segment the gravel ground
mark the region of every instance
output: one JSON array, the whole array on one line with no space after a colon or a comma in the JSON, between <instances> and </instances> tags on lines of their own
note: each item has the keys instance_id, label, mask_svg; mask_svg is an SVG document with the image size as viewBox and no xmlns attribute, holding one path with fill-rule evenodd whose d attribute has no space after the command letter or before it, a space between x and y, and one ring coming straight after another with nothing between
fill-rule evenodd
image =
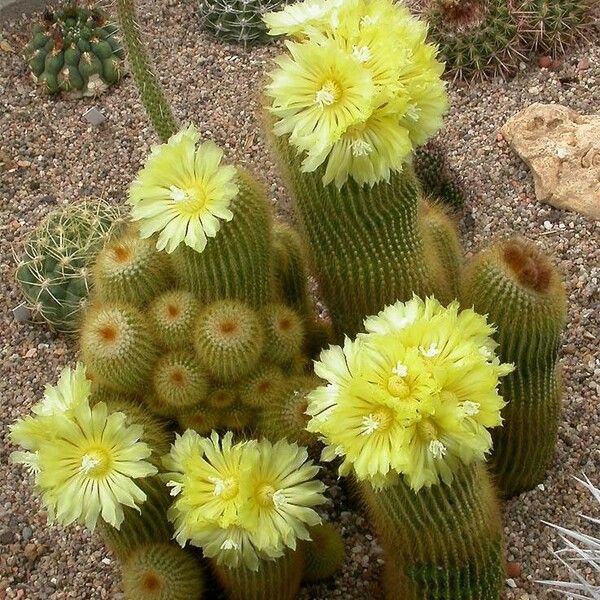
<instances>
[{"instance_id":1,"label":"gravel ground","mask_svg":"<svg viewBox=\"0 0 600 600\"><path fill-rule=\"evenodd\" d=\"M12 249L53 206L88 194L120 200L155 138L141 107L132 81L127 77L117 89L96 100L68 101L39 97L19 56L2 50L0 54L0 267L6 288L1 297L3 338L0 371L1 416L0 495L0 597L39 600L120 598L117 564L97 540L79 528L46 528L45 515L32 495L29 479L20 469L8 465L7 425L24 413L39 398L45 383L55 381L63 365L75 358L73 341L48 331L43 325L14 322L11 311L21 300L13 279ZM440 138L447 147L450 160L471 194L462 225L463 239L468 253L488 243L494 237L517 232L537 241L558 263L567 283L571 307L561 355L567 383L556 463L542 486L505 504L505 528L509 560L514 562L506 589L506 600L534 600L548 597L536 580L555 577L561 572L550 551L557 546L556 535L541 523L542 519L572 527L585 527L578 513L597 514L598 508L571 478L584 470L595 484L600 481L598 398L600 387L600 288L600 223L537 203L528 171L497 133L507 118L531 102L560 102L586 114L600 106L600 48L589 45L574 50L556 73L530 66L509 83L491 82L474 86L452 86L452 110ZM249 51L216 42L211 36L200 32L192 4L143 0L140 4L141 19L169 96L182 122L193 121L206 136L226 148L232 160L254 169L267 185L274 209L283 219L290 219L289 201L269 157L260 128L260 81L266 67L278 49L272 46ZM333 504L328 516L339 526L347 542L348 556L342 572L330 583L306 588L302 599L382 597L377 583L382 553L364 518L351 507L344 490L330 474ZM2 24L2 35L16 50L25 43L28 24L24 20ZM100 128L89 128L80 115L95 105L108 116Z\"/></svg>"}]
</instances>

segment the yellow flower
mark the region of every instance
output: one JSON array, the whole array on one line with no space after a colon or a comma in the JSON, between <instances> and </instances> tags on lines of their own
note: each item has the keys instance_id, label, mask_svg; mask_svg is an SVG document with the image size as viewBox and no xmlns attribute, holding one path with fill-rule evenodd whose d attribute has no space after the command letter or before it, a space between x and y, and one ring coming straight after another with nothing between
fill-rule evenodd
<instances>
[{"instance_id":1,"label":"yellow flower","mask_svg":"<svg viewBox=\"0 0 600 600\"><path fill-rule=\"evenodd\" d=\"M275 125L275 134L280 135L289 135L291 143L300 150L309 151L315 154L326 153L348 127L361 122L371 114L374 87L370 73L332 43L319 44L309 42L286 44L291 56L280 57L277 61L279 68L270 74L271 82L265 91L273 100L271 110L279 119Z\"/></svg>"},{"instance_id":2,"label":"yellow flower","mask_svg":"<svg viewBox=\"0 0 600 600\"><path fill-rule=\"evenodd\" d=\"M330 30L336 23L335 11L337 6L341 5L343 0L307 0L286 5L282 10L265 14L263 20L267 26L269 34L274 36L283 35L288 35L292 37L304 37L306 30L314 27L320 30Z\"/></svg>"},{"instance_id":3,"label":"yellow flower","mask_svg":"<svg viewBox=\"0 0 600 600\"><path fill-rule=\"evenodd\" d=\"M256 571L261 560L274 559L282 555L286 546L295 547L295 538L308 539L307 527L321 521L311 507L323 502L324 485L313 479L318 470L307 458L306 450L283 441L273 445L269 442L246 441L232 444L233 433L229 432L221 440L214 431L209 438L203 438L194 431L189 430L175 440L169 455L164 458L164 465L169 472L165 476L176 498L168 516L175 523L177 541L183 546L187 541L202 548L205 555L230 567L244 566Z\"/></svg>"},{"instance_id":4,"label":"yellow flower","mask_svg":"<svg viewBox=\"0 0 600 600\"><path fill-rule=\"evenodd\" d=\"M140 222L140 234L144 239L158 233L157 249L173 252L180 243L184 243L198 252L202 252L207 244L207 238L216 236L221 226L220 220L230 221L233 217L230 207L231 201L238 193L235 167L221 165L223 153L212 141L199 144L200 135L193 125L171 137L168 143L154 147L144 166L130 187L129 202L133 207L131 213L132 220Z\"/></svg>"},{"instance_id":5,"label":"yellow flower","mask_svg":"<svg viewBox=\"0 0 600 600\"><path fill-rule=\"evenodd\" d=\"M312 417L306 429L320 434L327 445L322 457L327 460L342 456L341 475L353 471L358 478L369 480L375 486L383 485L402 474L415 490L437 483L441 479L449 483L458 465L484 459L492 444L488 428L501 425L500 411L506 405L497 392L499 378L513 370L511 365L501 364L494 354L496 345L490 337L494 330L483 317L471 310L459 311L457 302L445 308L432 298L423 301L415 296L411 301L388 306L378 314L365 320L366 333L358 335L355 341L346 340L343 348L335 346L323 352L315 367L316 374L329 383L310 393L307 413Z\"/></svg>"}]
</instances>

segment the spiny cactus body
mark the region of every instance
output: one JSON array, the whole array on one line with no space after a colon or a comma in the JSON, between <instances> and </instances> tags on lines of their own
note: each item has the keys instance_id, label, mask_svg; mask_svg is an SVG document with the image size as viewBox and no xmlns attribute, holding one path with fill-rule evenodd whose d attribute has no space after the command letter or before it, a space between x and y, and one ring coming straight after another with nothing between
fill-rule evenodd
<instances>
[{"instance_id":1,"label":"spiny cactus body","mask_svg":"<svg viewBox=\"0 0 600 600\"><path fill-rule=\"evenodd\" d=\"M489 477L482 465L475 464L458 471L451 485L439 484L415 492L403 480L377 491L367 482L359 482L359 489L365 506L386 551L386 569L384 584L387 599L420 600L455 600L465 598L480 600L500 600L505 578L500 511Z\"/></svg>"},{"instance_id":2,"label":"spiny cactus body","mask_svg":"<svg viewBox=\"0 0 600 600\"><path fill-rule=\"evenodd\" d=\"M243 404L252 408L265 408L276 402L279 397L281 390L281 386L284 385L283 373L279 367L275 365L263 364L239 384L238 389L238 395L240 400Z\"/></svg>"},{"instance_id":3,"label":"spiny cactus body","mask_svg":"<svg viewBox=\"0 0 600 600\"><path fill-rule=\"evenodd\" d=\"M52 212L28 237L16 271L16 278L31 309L59 331L71 333L76 332L80 326L81 312L87 300L91 287L90 270L98 252L105 242L121 230L124 222L122 210L102 200L87 200L73 205L67 204Z\"/></svg>"},{"instance_id":4,"label":"spiny cactus body","mask_svg":"<svg viewBox=\"0 0 600 600\"><path fill-rule=\"evenodd\" d=\"M199 561L188 551L181 548L174 543L168 544L150 544L140 547L124 564L122 570L123 587L127 600L200 600L203 596L205 589L204 579Z\"/></svg>"},{"instance_id":5,"label":"spiny cactus body","mask_svg":"<svg viewBox=\"0 0 600 600\"><path fill-rule=\"evenodd\" d=\"M269 304L262 309L261 314L265 327L265 335L264 356L269 360L284 367L290 364L294 357L301 352L304 339L304 328L301 317L291 308L282 304Z\"/></svg>"},{"instance_id":6,"label":"spiny cactus body","mask_svg":"<svg viewBox=\"0 0 600 600\"><path fill-rule=\"evenodd\" d=\"M193 411L183 413L178 416L178 422L181 430L192 429L204 436L208 436L212 431L217 429L220 425L220 416L219 411L207 406L203 406Z\"/></svg>"},{"instance_id":7,"label":"spiny cactus body","mask_svg":"<svg viewBox=\"0 0 600 600\"><path fill-rule=\"evenodd\" d=\"M560 336L566 317L566 303L564 286L557 271L532 243L522 239L512 239L497 243L474 257L466 270L462 296L462 303L485 315L498 327L496 336L501 360L515 364L515 371L503 379L501 386L502 395L508 403L503 412L504 426L493 431L494 443L491 467L497 478L500 490L509 495L532 488L542 481L553 456L557 436L561 397L561 385L557 365Z\"/></svg>"},{"instance_id":8,"label":"spiny cactus body","mask_svg":"<svg viewBox=\"0 0 600 600\"><path fill-rule=\"evenodd\" d=\"M514 72L523 58L523 42L519 27L519 19L511 1L503 0L433 0L424 14L430 25L429 34L432 41L439 45L439 59L446 63L446 73L456 79L482 79L487 77L504 76Z\"/></svg>"},{"instance_id":9,"label":"spiny cactus body","mask_svg":"<svg viewBox=\"0 0 600 600\"><path fill-rule=\"evenodd\" d=\"M228 42L241 43L245 45L264 42L274 39L267 35L266 27L262 19L263 14L280 9L285 4L287 0L199 0L198 7L203 26L214 33L218 38Z\"/></svg>"},{"instance_id":10,"label":"spiny cactus body","mask_svg":"<svg viewBox=\"0 0 600 600\"><path fill-rule=\"evenodd\" d=\"M341 567L344 561L345 555L345 551L344 542L338 530L329 523L324 523L313 527L310 531L311 541L305 544L304 550L305 554L305 568L303 578L303 582L316 582L331 578Z\"/></svg>"},{"instance_id":11,"label":"spiny cactus body","mask_svg":"<svg viewBox=\"0 0 600 600\"><path fill-rule=\"evenodd\" d=\"M106 90L109 86L118 82L122 75L124 54L119 40L115 37L116 27L107 22L107 16L99 10L70 5L56 12L48 10L44 13L41 22L34 27L33 37L23 52L35 81L49 94L63 92L87 96L95 96Z\"/></svg>"}]
</instances>

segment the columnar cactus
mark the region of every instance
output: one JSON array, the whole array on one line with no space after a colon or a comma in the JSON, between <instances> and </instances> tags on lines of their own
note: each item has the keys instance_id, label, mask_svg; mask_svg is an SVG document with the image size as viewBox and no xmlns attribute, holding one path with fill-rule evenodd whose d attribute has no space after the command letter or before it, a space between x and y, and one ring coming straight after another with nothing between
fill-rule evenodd
<instances>
[{"instance_id":1,"label":"columnar cactus","mask_svg":"<svg viewBox=\"0 0 600 600\"><path fill-rule=\"evenodd\" d=\"M502 394L509 403L503 412L504 427L494 432L494 447L491 464L502 492L509 495L533 488L544 479L545 473L552 460L557 437L562 389L557 364L560 336L566 317L565 289L559 274L549 261L533 244L522 239L511 239L495 244L474 257L466 270L462 296L463 304L488 315L498 328L496 335L502 360L513 363L516 369L502 381Z\"/></svg>"},{"instance_id":2,"label":"columnar cactus","mask_svg":"<svg viewBox=\"0 0 600 600\"><path fill-rule=\"evenodd\" d=\"M33 37L23 52L35 81L49 94L64 92L82 96L95 96L106 90L109 86L118 82L121 78L124 54L119 40L115 37L116 27L108 23L107 16L98 9L90 9L71 3L61 10L54 12L47 10L42 19L34 28Z\"/></svg>"}]
</instances>

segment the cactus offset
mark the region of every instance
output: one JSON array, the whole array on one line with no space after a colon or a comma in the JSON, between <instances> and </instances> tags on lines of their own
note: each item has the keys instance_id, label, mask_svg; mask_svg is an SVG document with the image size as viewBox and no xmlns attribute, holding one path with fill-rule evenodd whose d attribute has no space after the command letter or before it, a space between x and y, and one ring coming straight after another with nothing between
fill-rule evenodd
<instances>
[{"instance_id":1,"label":"cactus offset","mask_svg":"<svg viewBox=\"0 0 600 600\"><path fill-rule=\"evenodd\" d=\"M277 365L262 364L238 385L238 395L241 403L252 408L265 408L276 402L280 394L281 386L284 385L283 373Z\"/></svg>"},{"instance_id":2,"label":"cactus offset","mask_svg":"<svg viewBox=\"0 0 600 600\"><path fill-rule=\"evenodd\" d=\"M296 356L301 352L304 339L304 329L301 317L291 308L282 304L269 304L262 309L261 314L265 327L265 335L264 356L270 361L284 367L288 366Z\"/></svg>"},{"instance_id":3,"label":"cactus offset","mask_svg":"<svg viewBox=\"0 0 600 600\"><path fill-rule=\"evenodd\" d=\"M81 312L87 300L92 284L89 272L98 252L106 241L119 232L124 222L122 209L101 200L88 200L74 205L65 205L50 214L28 237L16 271L16 278L27 301L32 310L59 331L70 333L76 332L80 326Z\"/></svg>"},{"instance_id":4,"label":"cactus offset","mask_svg":"<svg viewBox=\"0 0 600 600\"><path fill-rule=\"evenodd\" d=\"M509 403L503 411L504 427L493 432L494 444L491 465L502 491L509 495L533 488L542 481L553 456L557 437L561 397L561 385L557 365L560 336L566 317L566 303L564 286L556 270L531 242L520 239L511 239L494 245L473 258L466 270L462 296L463 304L488 315L498 328L496 336L502 361L513 362L516 369L502 381L502 394Z\"/></svg>"},{"instance_id":5,"label":"cactus offset","mask_svg":"<svg viewBox=\"0 0 600 600\"><path fill-rule=\"evenodd\" d=\"M178 420L179 425L182 430L191 429L206 437L214 430L218 429L220 422L220 416L219 411L207 406L203 406L191 412L186 412L179 415Z\"/></svg>"},{"instance_id":6,"label":"cactus offset","mask_svg":"<svg viewBox=\"0 0 600 600\"><path fill-rule=\"evenodd\" d=\"M304 548L305 556L305 568L303 578L303 582L317 582L331 578L341 567L345 558L345 549L344 542L341 535L335 527L328 523L324 523L313 527L310 531L311 541L305 544Z\"/></svg>"},{"instance_id":7,"label":"cactus offset","mask_svg":"<svg viewBox=\"0 0 600 600\"><path fill-rule=\"evenodd\" d=\"M124 54L120 42L115 36L116 28L107 22L107 16L100 10L70 5L56 12L48 10L44 13L43 19L34 27L33 37L23 52L35 81L49 94L64 92L77 96L95 96L105 91L109 86L118 82L122 75Z\"/></svg>"}]
</instances>

